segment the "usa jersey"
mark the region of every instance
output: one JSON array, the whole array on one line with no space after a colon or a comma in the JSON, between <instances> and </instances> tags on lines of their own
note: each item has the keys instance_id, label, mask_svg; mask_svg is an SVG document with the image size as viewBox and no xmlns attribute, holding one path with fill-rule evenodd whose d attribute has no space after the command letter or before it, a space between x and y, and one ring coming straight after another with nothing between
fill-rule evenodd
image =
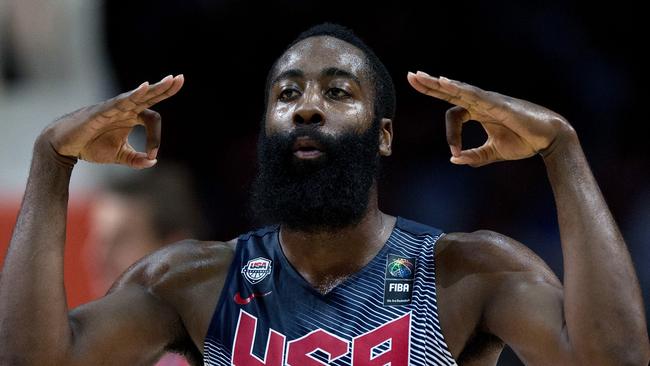
<instances>
[{"instance_id":1,"label":"usa jersey","mask_svg":"<svg viewBox=\"0 0 650 366\"><path fill-rule=\"evenodd\" d=\"M295 269L287 260L279 244L279 226L266 227L240 236L237 245L234 257L204 342L204 365L226 365L249 366L265 365L280 366L352 365L357 366L457 365L442 336L437 309L434 261L435 243L443 234L440 230L398 217L395 226L383 248L366 266L324 295L315 290Z\"/></svg>"}]
</instances>

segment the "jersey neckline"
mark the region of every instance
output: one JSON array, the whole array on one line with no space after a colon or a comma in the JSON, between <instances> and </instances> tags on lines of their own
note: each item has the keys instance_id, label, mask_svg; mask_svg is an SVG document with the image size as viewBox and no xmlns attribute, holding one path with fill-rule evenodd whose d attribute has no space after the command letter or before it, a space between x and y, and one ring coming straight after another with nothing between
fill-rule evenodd
<instances>
[{"instance_id":1,"label":"jersey neckline","mask_svg":"<svg viewBox=\"0 0 650 366\"><path fill-rule=\"evenodd\" d=\"M356 278L362 275L373 267L374 263L384 258L386 253L390 247L388 244L393 238L397 229L400 225L402 220L401 216L396 216L396 221L387 240L383 244L381 248L369 262L335 286L324 295L315 288L298 272L285 255L280 243L280 225L276 225L274 235L276 240L273 240L273 250L276 251L284 269L285 267L290 276L297 280L301 287L302 287L320 299L327 299L337 292L337 290L350 284Z\"/></svg>"}]
</instances>

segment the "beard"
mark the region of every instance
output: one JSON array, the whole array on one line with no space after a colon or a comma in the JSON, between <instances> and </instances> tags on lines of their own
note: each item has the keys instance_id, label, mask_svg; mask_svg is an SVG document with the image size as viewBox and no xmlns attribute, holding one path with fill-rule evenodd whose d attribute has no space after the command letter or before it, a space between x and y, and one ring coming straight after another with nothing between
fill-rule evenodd
<instances>
[{"instance_id":1,"label":"beard","mask_svg":"<svg viewBox=\"0 0 650 366\"><path fill-rule=\"evenodd\" d=\"M300 126L289 134L278 133L268 136L263 128L258 142L258 173L252 186L251 207L254 215L264 224L280 224L292 230L312 233L321 232L330 232L358 224L366 213L369 201L370 191L378 176L380 167L379 146L380 121L375 119L370 127L360 134L353 131L343 133L335 137L321 133L316 125ZM320 144L322 155L314 159L299 159L293 155L293 146L298 136L306 136Z\"/></svg>"}]
</instances>

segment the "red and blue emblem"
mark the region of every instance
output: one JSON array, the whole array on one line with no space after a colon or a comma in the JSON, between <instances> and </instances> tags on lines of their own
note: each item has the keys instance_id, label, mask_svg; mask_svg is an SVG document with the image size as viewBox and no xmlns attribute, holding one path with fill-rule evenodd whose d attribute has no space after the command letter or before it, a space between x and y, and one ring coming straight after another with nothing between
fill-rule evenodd
<instances>
[{"instance_id":1,"label":"red and blue emblem","mask_svg":"<svg viewBox=\"0 0 650 366\"><path fill-rule=\"evenodd\" d=\"M265 279L272 271L272 260L262 257L257 257L257 258L249 260L245 266L240 270L246 280L252 284L258 283Z\"/></svg>"}]
</instances>

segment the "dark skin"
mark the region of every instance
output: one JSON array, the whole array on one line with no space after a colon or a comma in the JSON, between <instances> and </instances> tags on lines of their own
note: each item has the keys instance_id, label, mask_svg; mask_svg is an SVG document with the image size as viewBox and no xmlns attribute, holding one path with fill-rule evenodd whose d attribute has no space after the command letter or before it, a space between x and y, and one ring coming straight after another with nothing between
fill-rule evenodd
<instances>
[{"instance_id":1,"label":"dark skin","mask_svg":"<svg viewBox=\"0 0 650 366\"><path fill-rule=\"evenodd\" d=\"M514 160L541 154L555 195L565 266L563 283L534 253L513 239L495 232L450 233L439 239L436 249L436 267L439 313L445 339L454 357L463 365L494 365L504 343L510 345L527 365L647 365L650 357L642 300L634 269L622 238L591 173L574 130L564 118L547 109L525 101L482 90L465 84L420 73L407 75L409 83L419 92L454 103L447 115L447 139L452 151L452 163L479 166L502 160ZM153 167L160 142L160 116L147 108L181 90L183 76L168 77L154 85L145 85L108 101L73 112L50 125L37 139L25 196L0 281L0 364L38 365L151 365L166 349L190 347L202 352L203 341L237 241L226 242L183 241L150 255L127 270L104 298L69 311L65 299L63 283L63 255L68 187L74 156L92 162L125 164L134 168ZM300 123L318 123L323 132L335 135L347 129L363 131L371 124L373 96L362 51L342 41L327 37L312 37L297 44L282 57L275 71L275 76L292 69L272 85L266 117L267 133L288 132ZM371 191L367 211L359 225L338 232L310 234L281 229L281 245L291 263L316 288L325 293L371 260L386 240L396 219L378 210L376 185ZM484 147L462 150L460 135L463 121L479 120L489 135ZM136 152L127 144L128 133L138 123L146 126L148 134L147 152ZM381 119L380 155L390 155L393 132L391 120ZM324 72L333 67L346 73Z\"/></svg>"}]
</instances>

